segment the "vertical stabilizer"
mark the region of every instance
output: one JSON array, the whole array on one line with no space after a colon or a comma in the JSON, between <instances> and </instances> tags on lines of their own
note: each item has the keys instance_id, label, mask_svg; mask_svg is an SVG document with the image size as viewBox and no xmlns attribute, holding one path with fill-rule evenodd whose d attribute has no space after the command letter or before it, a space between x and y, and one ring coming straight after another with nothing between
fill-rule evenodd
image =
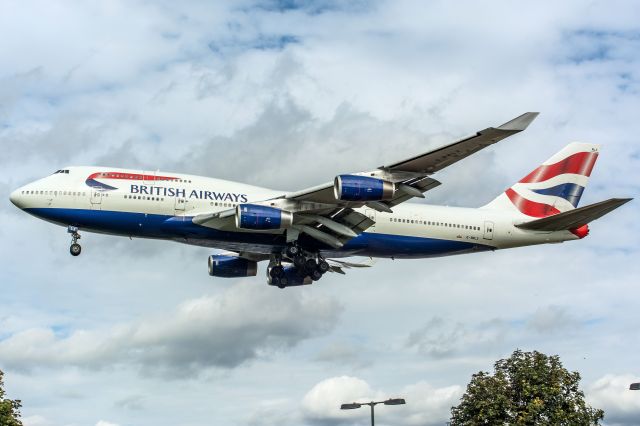
<instances>
[{"instance_id":1,"label":"vertical stabilizer","mask_svg":"<svg viewBox=\"0 0 640 426\"><path fill-rule=\"evenodd\" d=\"M573 142L568 145L488 204L484 208L508 210L534 218L544 217L575 209L588 182L589 177L599 154L599 145L594 144Z\"/></svg>"}]
</instances>

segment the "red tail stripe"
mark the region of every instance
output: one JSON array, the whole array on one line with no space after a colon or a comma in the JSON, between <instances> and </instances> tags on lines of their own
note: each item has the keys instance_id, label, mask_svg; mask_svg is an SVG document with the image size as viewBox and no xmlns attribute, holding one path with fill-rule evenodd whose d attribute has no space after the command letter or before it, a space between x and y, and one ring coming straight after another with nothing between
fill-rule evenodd
<instances>
[{"instance_id":1,"label":"red tail stripe","mask_svg":"<svg viewBox=\"0 0 640 426\"><path fill-rule=\"evenodd\" d=\"M527 183L542 182L552 178L561 174L577 174L589 177L598 157L598 152L578 152L556 163L549 165L541 165L521 180L520 183Z\"/></svg>"},{"instance_id":2,"label":"red tail stripe","mask_svg":"<svg viewBox=\"0 0 640 426\"><path fill-rule=\"evenodd\" d=\"M99 178L106 179L113 179L134 180L157 181L168 181L175 180L179 179L175 177L140 174L133 173L111 172L100 172L90 175L86 180Z\"/></svg>"},{"instance_id":3,"label":"red tail stripe","mask_svg":"<svg viewBox=\"0 0 640 426\"><path fill-rule=\"evenodd\" d=\"M536 217L544 217L561 213L556 208L550 205L536 202L526 199L509 187L505 192L513 204L523 213L529 216Z\"/></svg>"}]
</instances>

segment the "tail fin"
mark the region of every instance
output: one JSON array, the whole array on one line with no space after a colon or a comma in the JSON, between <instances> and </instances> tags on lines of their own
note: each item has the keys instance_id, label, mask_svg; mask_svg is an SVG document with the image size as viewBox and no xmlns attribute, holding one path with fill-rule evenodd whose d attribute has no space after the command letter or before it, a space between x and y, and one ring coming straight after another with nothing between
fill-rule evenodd
<instances>
[{"instance_id":1,"label":"tail fin","mask_svg":"<svg viewBox=\"0 0 640 426\"><path fill-rule=\"evenodd\" d=\"M495 209L510 210L532 217L542 218L575 209L588 182L589 177L599 154L599 145L586 143L574 143L568 145L484 207Z\"/></svg>"}]
</instances>

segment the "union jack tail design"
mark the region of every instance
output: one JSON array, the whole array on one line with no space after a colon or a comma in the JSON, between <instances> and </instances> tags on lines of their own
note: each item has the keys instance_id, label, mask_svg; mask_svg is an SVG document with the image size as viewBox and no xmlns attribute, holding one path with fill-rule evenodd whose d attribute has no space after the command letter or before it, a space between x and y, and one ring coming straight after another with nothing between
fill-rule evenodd
<instances>
[{"instance_id":1,"label":"union jack tail design","mask_svg":"<svg viewBox=\"0 0 640 426\"><path fill-rule=\"evenodd\" d=\"M586 143L571 143L542 164L484 207L512 210L532 218L540 218L553 215L576 208L587 183L599 153L599 145Z\"/></svg>"}]
</instances>

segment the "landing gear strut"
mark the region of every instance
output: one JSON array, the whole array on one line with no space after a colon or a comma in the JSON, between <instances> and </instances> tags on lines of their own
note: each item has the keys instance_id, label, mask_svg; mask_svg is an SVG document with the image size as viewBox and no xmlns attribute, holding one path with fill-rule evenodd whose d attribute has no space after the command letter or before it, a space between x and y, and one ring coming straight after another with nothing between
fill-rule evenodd
<instances>
[{"instance_id":1,"label":"landing gear strut","mask_svg":"<svg viewBox=\"0 0 640 426\"><path fill-rule=\"evenodd\" d=\"M70 233L72 237L72 243L70 247L70 253L72 256L76 256L80 255L81 251L81 246L77 242L81 237L79 233L78 232L78 228L74 226L69 226L68 229L68 233Z\"/></svg>"}]
</instances>

